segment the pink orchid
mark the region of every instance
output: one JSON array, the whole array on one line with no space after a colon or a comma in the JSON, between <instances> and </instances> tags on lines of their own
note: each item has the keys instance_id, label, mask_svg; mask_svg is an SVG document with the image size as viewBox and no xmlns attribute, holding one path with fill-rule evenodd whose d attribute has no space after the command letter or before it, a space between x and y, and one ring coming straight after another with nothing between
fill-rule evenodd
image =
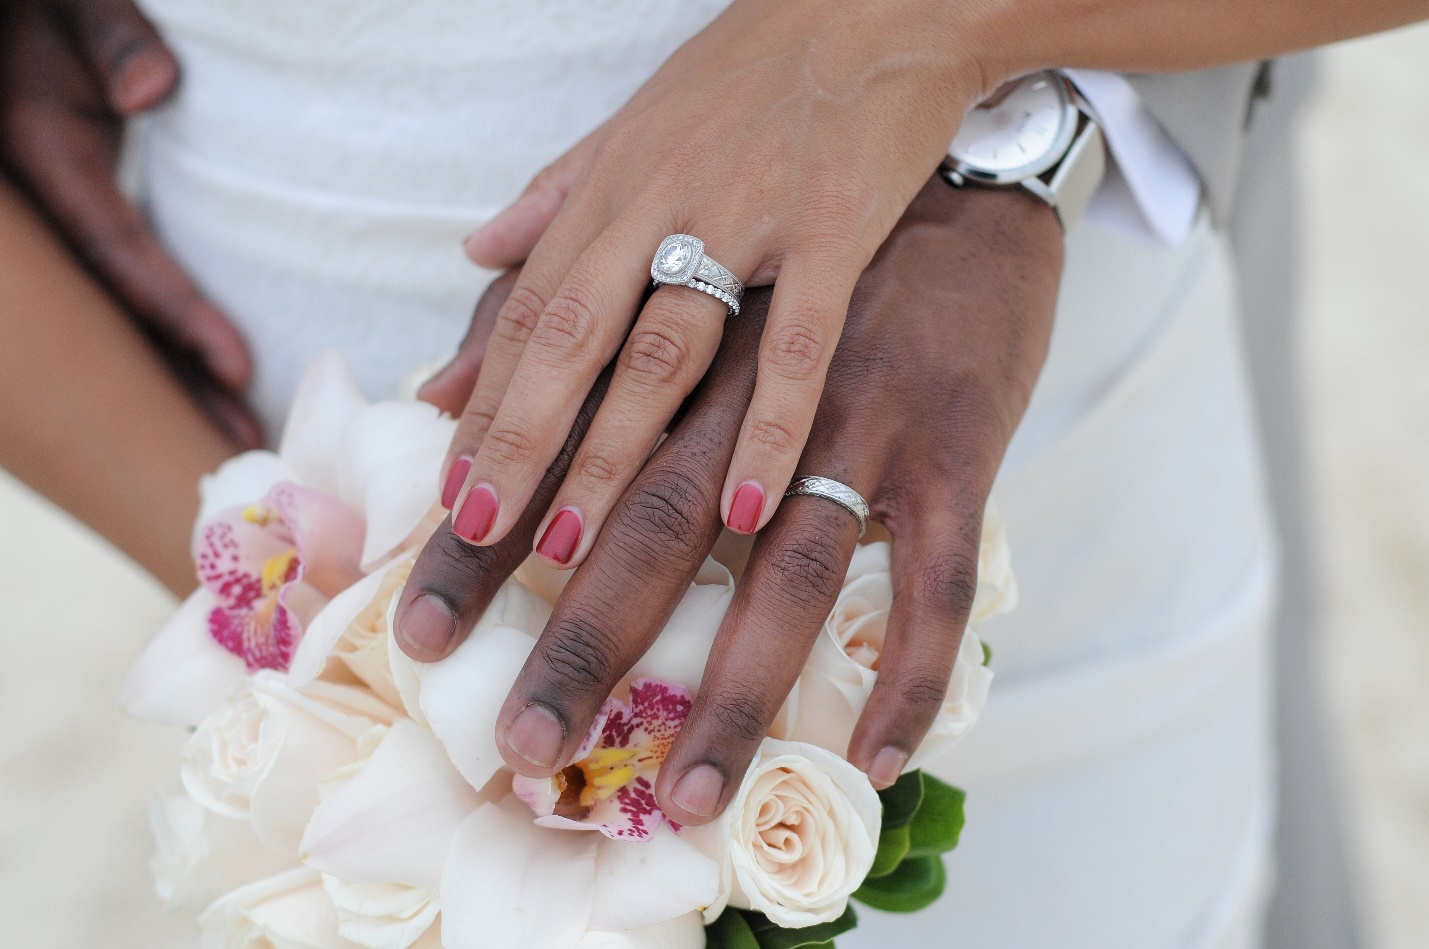
<instances>
[{"instance_id":1,"label":"pink orchid","mask_svg":"<svg viewBox=\"0 0 1429 949\"><path fill-rule=\"evenodd\" d=\"M226 650L244 659L250 673L262 668L286 671L305 625L330 598L362 577L358 564L364 528L362 519L342 502L322 492L287 481L279 481L259 502L223 511L202 527L195 544L194 557L201 583L218 600L207 616L207 631Z\"/></svg>"},{"instance_id":2,"label":"pink orchid","mask_svg":"<svg viewBox=\"0 0 1429 949\"><path fill-rule=\"evenodd\" d=\"M609 698L592 724L573 764L550 778L536 779L516 775L511 789L537 813L537 824L554 828L598 830L611 839L648 841L662 822L680 830L660 810L654 795L655 777L692 706L691 692L685 687L650 678L640 678L631 683L629 704Z\"/></svg>"}]
</instances>

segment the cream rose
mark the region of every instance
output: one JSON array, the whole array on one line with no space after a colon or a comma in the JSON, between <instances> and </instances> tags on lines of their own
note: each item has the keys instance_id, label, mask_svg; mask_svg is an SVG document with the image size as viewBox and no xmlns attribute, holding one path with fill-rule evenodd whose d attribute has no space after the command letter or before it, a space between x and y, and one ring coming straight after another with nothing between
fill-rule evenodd
<instances>
[{"instance_id":1,"label":"cream rose","mask_svg":"<svg viewBox=\"0 0 1429 949\"><path fill-rule=\"evenodd\" d=\"M338 931L341 936L366 949L406 949L427 944L441 945L433 924L440 912L435 894L420 888L394 883L362 883L346 881L325 873L323 877L324 889L337 911L339 922Z\"/></svg>"},{"instance_id":2,"label":"cream rose","mask_svg":"<svg viewBox=\"0 0 1429 949\"><path fill-rule=\"evenodd\" d=\"M355 944L339 935L339 914L324 890L319 873L308 868L298 868L236 889L211 904L199 917L200 949L352 949Z\"/></svg>"},{"instance_id":3,"label":"cream rose","mask_svg":"<svg viewBox=\"0 0 1429 949\"><path fill-rule=\"evenodd\" d=\"M397 713L366 690L317 681L301 692L288 686L280 673L264 672L246 679L245 685L199 726L185 747L181 769L184 787L197 803L221 816L250 821L257 838L274 850L296 856L304 828L318 802L320 780L359 759L359 740L373 729L392 724Z\"/></svg>"},{"instance_id":4,"label":"cream rose","mask_svg":"<svg viewBox=\"0 0 1429 949\"><path fill-rule=\"evenodd\" d=\"M155 851L150 863L155 890L167 909L202 908L225 891L297 866L292 856L281 854L264 845L256 838L249 823L220 816L204 808L184 793L160 792L151 797L149 812L150 827L155 841Z\"/></svg>"},{"instance_id":5,"label":"cream rose","mask_svg":"<svg viewBox=\"0 0 1429 949\"><path fill-rule=\"evenodd\" d=\"M845 911L849 896L864 882L877 850L882 805L867 776L834 753L809 744L766 739L726 811L718 820L701 828L687 828L684 834L722 864L724 900L710 906L705 919L712 920L728 905L762 912L779 926L797 928L835 920Z\"/></svg>"}]
</instances>

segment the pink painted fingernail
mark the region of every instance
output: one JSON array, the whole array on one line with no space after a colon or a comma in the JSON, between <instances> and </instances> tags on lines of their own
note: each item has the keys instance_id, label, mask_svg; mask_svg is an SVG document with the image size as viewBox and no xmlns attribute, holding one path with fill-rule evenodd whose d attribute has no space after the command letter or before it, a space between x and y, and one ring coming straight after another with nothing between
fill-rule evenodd
<instances>
[{"instance_id":1,"label":"pink painted fingernail","mask_svg":"<svg viewBox=\"0 0 1429 949\"><path fill-rule=\"evenodd\" d=\"M556 514L544 532L536 548L537 553L563 566L569 564L580 542L583 531L583 521L578 511L570 507L564 507Z\"/></svg>"},{"instance_id":2,"label":"pink painted fingernail","mask_svg":"<svg viewBox=\"0 0 1429 949\"><path fill-rule=\"evenodd\" d=\"M443 489L441 501L443 508L451 510L458 496L472 465L472 456L460 456L453 464L448 475Z\"/></svg>"},{"instance_id":3,"label":"pink painted fingernail","mask_svg":"<svg viewBox=\"0 0 1429 949\"><path fill-rule=\"evenodd\" d=\"M723 776L713 766L702 764L691 769L680 779L672 793L673 802L687 812L702 818L714 817L718 807L724 784Z\"/></svg>"},{"instance_id":4,"label":"pink painted fingernail","mask_svg":"<svg viewBox=\"0 0 1429 949\"><path fill-rule=\"evenodd\" d=\"M431 594L424 594L411 603L398 622L397 636L423 655L435 658L444 655L451 640L455 634L455 617L442 600Z\"/></svg>"},{"instance_id":5,"label":"pink painted fingernail","mask_svg":"<svg viewBox=\"0 0 1429 949\"><path fill-rule=\"evenodd\" d=\"M765 500L765 495L762 488L756 481L746 481L738 487L732 499L726 524L730 529L743 534L751 534L756 530Z\"/></svg>"},{"instance_id":6,"label":"pink painted fingernail","mask_svg":"<svg viewBox=\"0 0 1429 949\"><path fill-rule=\"evenodd\" d=\"M508 746L520 756L538 768L552 769L556 767L564 742L564 729L559 718L548 708L540 704L534 703L527 706L520 712L507 731L506 738Z\"/></svg>"},{"instance_id":7,"label":"pink painted fingernail","mask_svg":"<svg viewBox=\"0 0 1429 949\"><path fill-rule=\"evenodd\" d=\"M872 784L878 789L884 789L896 783L909 759L909 755L900 749L890 746L882 749L875 757L867 773Z\"/></svg>"},{"instance_id":8,"label":"pink painted fingernail","mask_svg":"<svg viewBox=\"0 0 1429 949\"><path fill-rule=\"evenodd\" d=\"M499 509L499 502L494 488L487 484L479 484L469 492L459 511L455 515L452 527L453 532L463 539L471 543L480 543L491 530Z\"/></svg>"}]
</instances>

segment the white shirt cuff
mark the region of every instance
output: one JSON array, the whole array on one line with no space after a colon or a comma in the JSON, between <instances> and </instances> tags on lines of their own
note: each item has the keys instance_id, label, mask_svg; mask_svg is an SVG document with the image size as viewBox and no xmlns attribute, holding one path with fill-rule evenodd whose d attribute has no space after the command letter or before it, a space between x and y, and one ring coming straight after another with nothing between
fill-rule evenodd
<instances>
[{"instance_id":1,"label":"white shirt cuff","mask_svg":"<svg viewBox=\"0 0 1429 949\"><path fill-rule=\"evenodd\" d=\"M1201 182L1192 164L1141 100L1129 81L1115 72L1063 69L1098 115L1110 157L1105 178L1084 216L1111 230L1145 242L1174 246L1184 241L1194 226L1200 204Z\"/></svg>"}]
</instances>

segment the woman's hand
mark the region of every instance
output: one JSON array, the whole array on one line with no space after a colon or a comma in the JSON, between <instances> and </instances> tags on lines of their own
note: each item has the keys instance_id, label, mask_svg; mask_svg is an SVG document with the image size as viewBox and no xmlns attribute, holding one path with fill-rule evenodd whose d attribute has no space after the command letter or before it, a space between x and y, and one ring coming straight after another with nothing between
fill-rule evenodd
<instances>
[{"instance_id":1,"label":"woman's hand","mask_svg":"<svg viewBox=\"0 0 1429 949\"><path fill-rule=\"evenodd\" d=\"M475 545L495 544L521 519L599 372L615 360L610 388L543 523L541 552L557 565L575 565L588 553L606 518L716 354L726 316L723 303L685 287L663 287L645 299L654 250L667 235L686 232L704 240L708 254L749 285L776 284L757 357L758 379L721 487L721 517L734 529L753 533L770 519L801 455L857 277L943 156L966 107L990 87L978 64L965 5L913 0L833 4L811 0L739 0L675 54L617 115L535 179L525 194L467 242L472 258L491 268L526 263L501 311L478 383L464 412L443 473L456 534Z\"/></svg>"},{"instance_id":2,"label":"woman's hand","mask_svg":"<svg viewBox=\"0 0 1429 949\"><path fill-rule=\"evenodd\" d=\"M798 474L830 476L859 490L893 538L894 605L876 686L849 748L849 757L881 786L891 783L921 740L942 701L974 594L983 504L1045 358L1061 270L1062 234L1052 211L1022 191L957 191L935 178L925 186L859 281ZM750 293L745 315L729 324L714 364L669 434L623 495L564 593L504 707L496 738L507 762L523 775L548 775L567 763L604 699L658 635L720 533L722 474L734 454L747 408L757 389L754 362L769 293ZM708 663L694 709L661 772L658 793L663 810L681 823L703 823L721 810L795 680L841 586L859 531L853 516L825 499L792 498L759 536ZM528 513L505 541L477 549L439 529L413 569L396 614L398 643L413 658L434 662L453 651L528 549L539 519ZM533 511L552 497L599 400L587 400L573 434L539 489ZM437 378L427 394L450 405L472 363L464 361Z\"/></svg>"}]
</instances>

